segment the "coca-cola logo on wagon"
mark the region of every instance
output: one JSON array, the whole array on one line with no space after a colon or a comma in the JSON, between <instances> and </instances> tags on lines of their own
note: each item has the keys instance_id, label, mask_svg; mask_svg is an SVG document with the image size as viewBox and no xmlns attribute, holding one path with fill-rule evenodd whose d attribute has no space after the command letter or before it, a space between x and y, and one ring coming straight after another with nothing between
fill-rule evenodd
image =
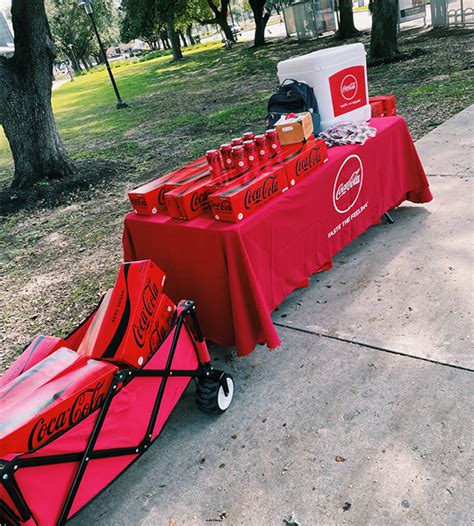
<instances>
[{"instance_id":1,"label":"coca-cola logo on wagon","mask_svg":"<svg viewBox=\"0 0 474 526\"><path fill-rule=\"evenodd\" d=\"M348 101L352 100L355 96L357 92L358 86L357 78L353 75L346 75L341 82L340 87L341 96Z\"/></svg>"},{"instance_id":2,"label":"coca-cola logo on wagon","mask_svg":"<svg viewBox=\"0 0 474 526\"><path fill-rule=\"evenodd\" d=\"M363 183L363 163L358 155L353 154L346 158L340 167L336 177L333 189L333 203L337 212L344 213L350 210L356 203L361 191Z\"/></svg>"}]
</instances>

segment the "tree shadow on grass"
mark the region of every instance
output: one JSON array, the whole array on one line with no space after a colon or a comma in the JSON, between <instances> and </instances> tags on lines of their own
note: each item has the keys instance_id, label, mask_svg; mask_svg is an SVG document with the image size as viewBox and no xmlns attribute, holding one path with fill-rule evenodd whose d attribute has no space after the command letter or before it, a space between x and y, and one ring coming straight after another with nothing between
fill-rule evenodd
<instances>
[{"instance_id":1,"label":"tree shadow on grass","mask_svg":"<svg viewBox=\"0 0 474 526\"><path fill-rule=\"evenodd\" d=\"M108 187L119 179L119 173L127 170L127 166L122 162L107 160L83 160L74 162L75 170L73 174L62 179L47 181L41 181L31 188L27 189L14 189L7 186L0 188L0 217L4 218L21 211L32 211L46 208L52 209L62 205L70 204L77 200L86 200L95 189Z\"/></svg>"},{"instance_id":2,"label":"tree shadow on grass","mask_svg":"<svg viewBox=\"0 0 474 526\"><path fill-rule=\"evenodd\" d=\"M426 51L420 48L415 48L408 52L399 53L390 58L380 59L374 59L368 58L368 67L375 67L379 66L383 64L391 64L405 61L417 58L426 54Z\"/></svg>"}]
</instances>

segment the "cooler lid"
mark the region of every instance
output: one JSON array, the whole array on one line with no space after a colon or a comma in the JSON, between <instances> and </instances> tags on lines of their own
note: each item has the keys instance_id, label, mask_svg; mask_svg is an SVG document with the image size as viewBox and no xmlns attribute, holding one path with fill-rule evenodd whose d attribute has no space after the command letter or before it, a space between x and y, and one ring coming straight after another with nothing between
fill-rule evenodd
<instances>
[{"instance_id":1,"label":"cooler lid","mask_svg":"<svg viewBox=\"0 0 474 526\"><path fill-rule=\"evenodd\" d=\"M333 65L333 61L339 57L347 56L352 54L355 55L365 54L365 49L363 43L355 43L352 44L337 46L319 50L300 56L284 60L278 63L278 71L293 70L297 68L321 67Z\"/></svg>"}]
</instances>

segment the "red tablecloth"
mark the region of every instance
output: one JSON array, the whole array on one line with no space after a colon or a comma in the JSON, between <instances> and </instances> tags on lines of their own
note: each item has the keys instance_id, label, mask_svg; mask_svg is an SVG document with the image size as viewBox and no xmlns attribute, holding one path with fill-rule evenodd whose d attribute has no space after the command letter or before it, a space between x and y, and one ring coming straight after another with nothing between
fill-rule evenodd
<instances>
[{"instance_id":1,"label":"red tablecloth","mask_svg":"<svg viewBox=\"0 0 474 526\"><path fill-rule=\"evenodd\" d=\"M188 298L196 301L199 316L206 338L223 345L236 345L238 356L249 354L257 344L265 342L270 348L278 347L280 341L271 319L271 312L300 284L317 269L373 224L387 211L407 199L416 203L429 202L432 198L426 177L404 120L399 117L372 118L372 125L377 128L377 135L362 146L353 145L329 149L329 161L301 182L238 224L223 223L204 216L188 221L173 219L165 215L151 217L137 216L131 213L126 216L123 240L125 260L152 258L167 274L166 290L173 299Z\"/></svg>"}]
</instances>

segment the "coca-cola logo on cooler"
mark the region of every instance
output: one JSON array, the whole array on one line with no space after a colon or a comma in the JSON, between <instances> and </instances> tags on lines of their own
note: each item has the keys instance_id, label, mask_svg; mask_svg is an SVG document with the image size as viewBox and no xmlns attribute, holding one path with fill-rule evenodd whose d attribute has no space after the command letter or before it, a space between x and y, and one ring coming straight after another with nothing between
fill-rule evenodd
<instances>
[{"instance_id":1,"label":"coca-cola logo on cooler","mask_svg":"<svg viewBox=\"0 0 474 526\"><path fill-rule=\"evenodd\" d=\"M351 74L345 76L341 82L340 87L340 91L341 95L344 99L348 101L352 100L355 96L357 92L358 88L358 84L357 80L355 76Z\"/></svg>"},{"instance_id":2,"label":"coca-cola logo on cooler","mask_svg":"<svg viewBox=\"0 0 474 526\"><path fill-rule=\"evenodd\" d=\"M333 189L333 203L337 212L344 213L350 210L356 202L360 194L363 183L363 163L358 155L353 154L346 158L340 167L336 177Z\"/></svg>"}]
</instances>

